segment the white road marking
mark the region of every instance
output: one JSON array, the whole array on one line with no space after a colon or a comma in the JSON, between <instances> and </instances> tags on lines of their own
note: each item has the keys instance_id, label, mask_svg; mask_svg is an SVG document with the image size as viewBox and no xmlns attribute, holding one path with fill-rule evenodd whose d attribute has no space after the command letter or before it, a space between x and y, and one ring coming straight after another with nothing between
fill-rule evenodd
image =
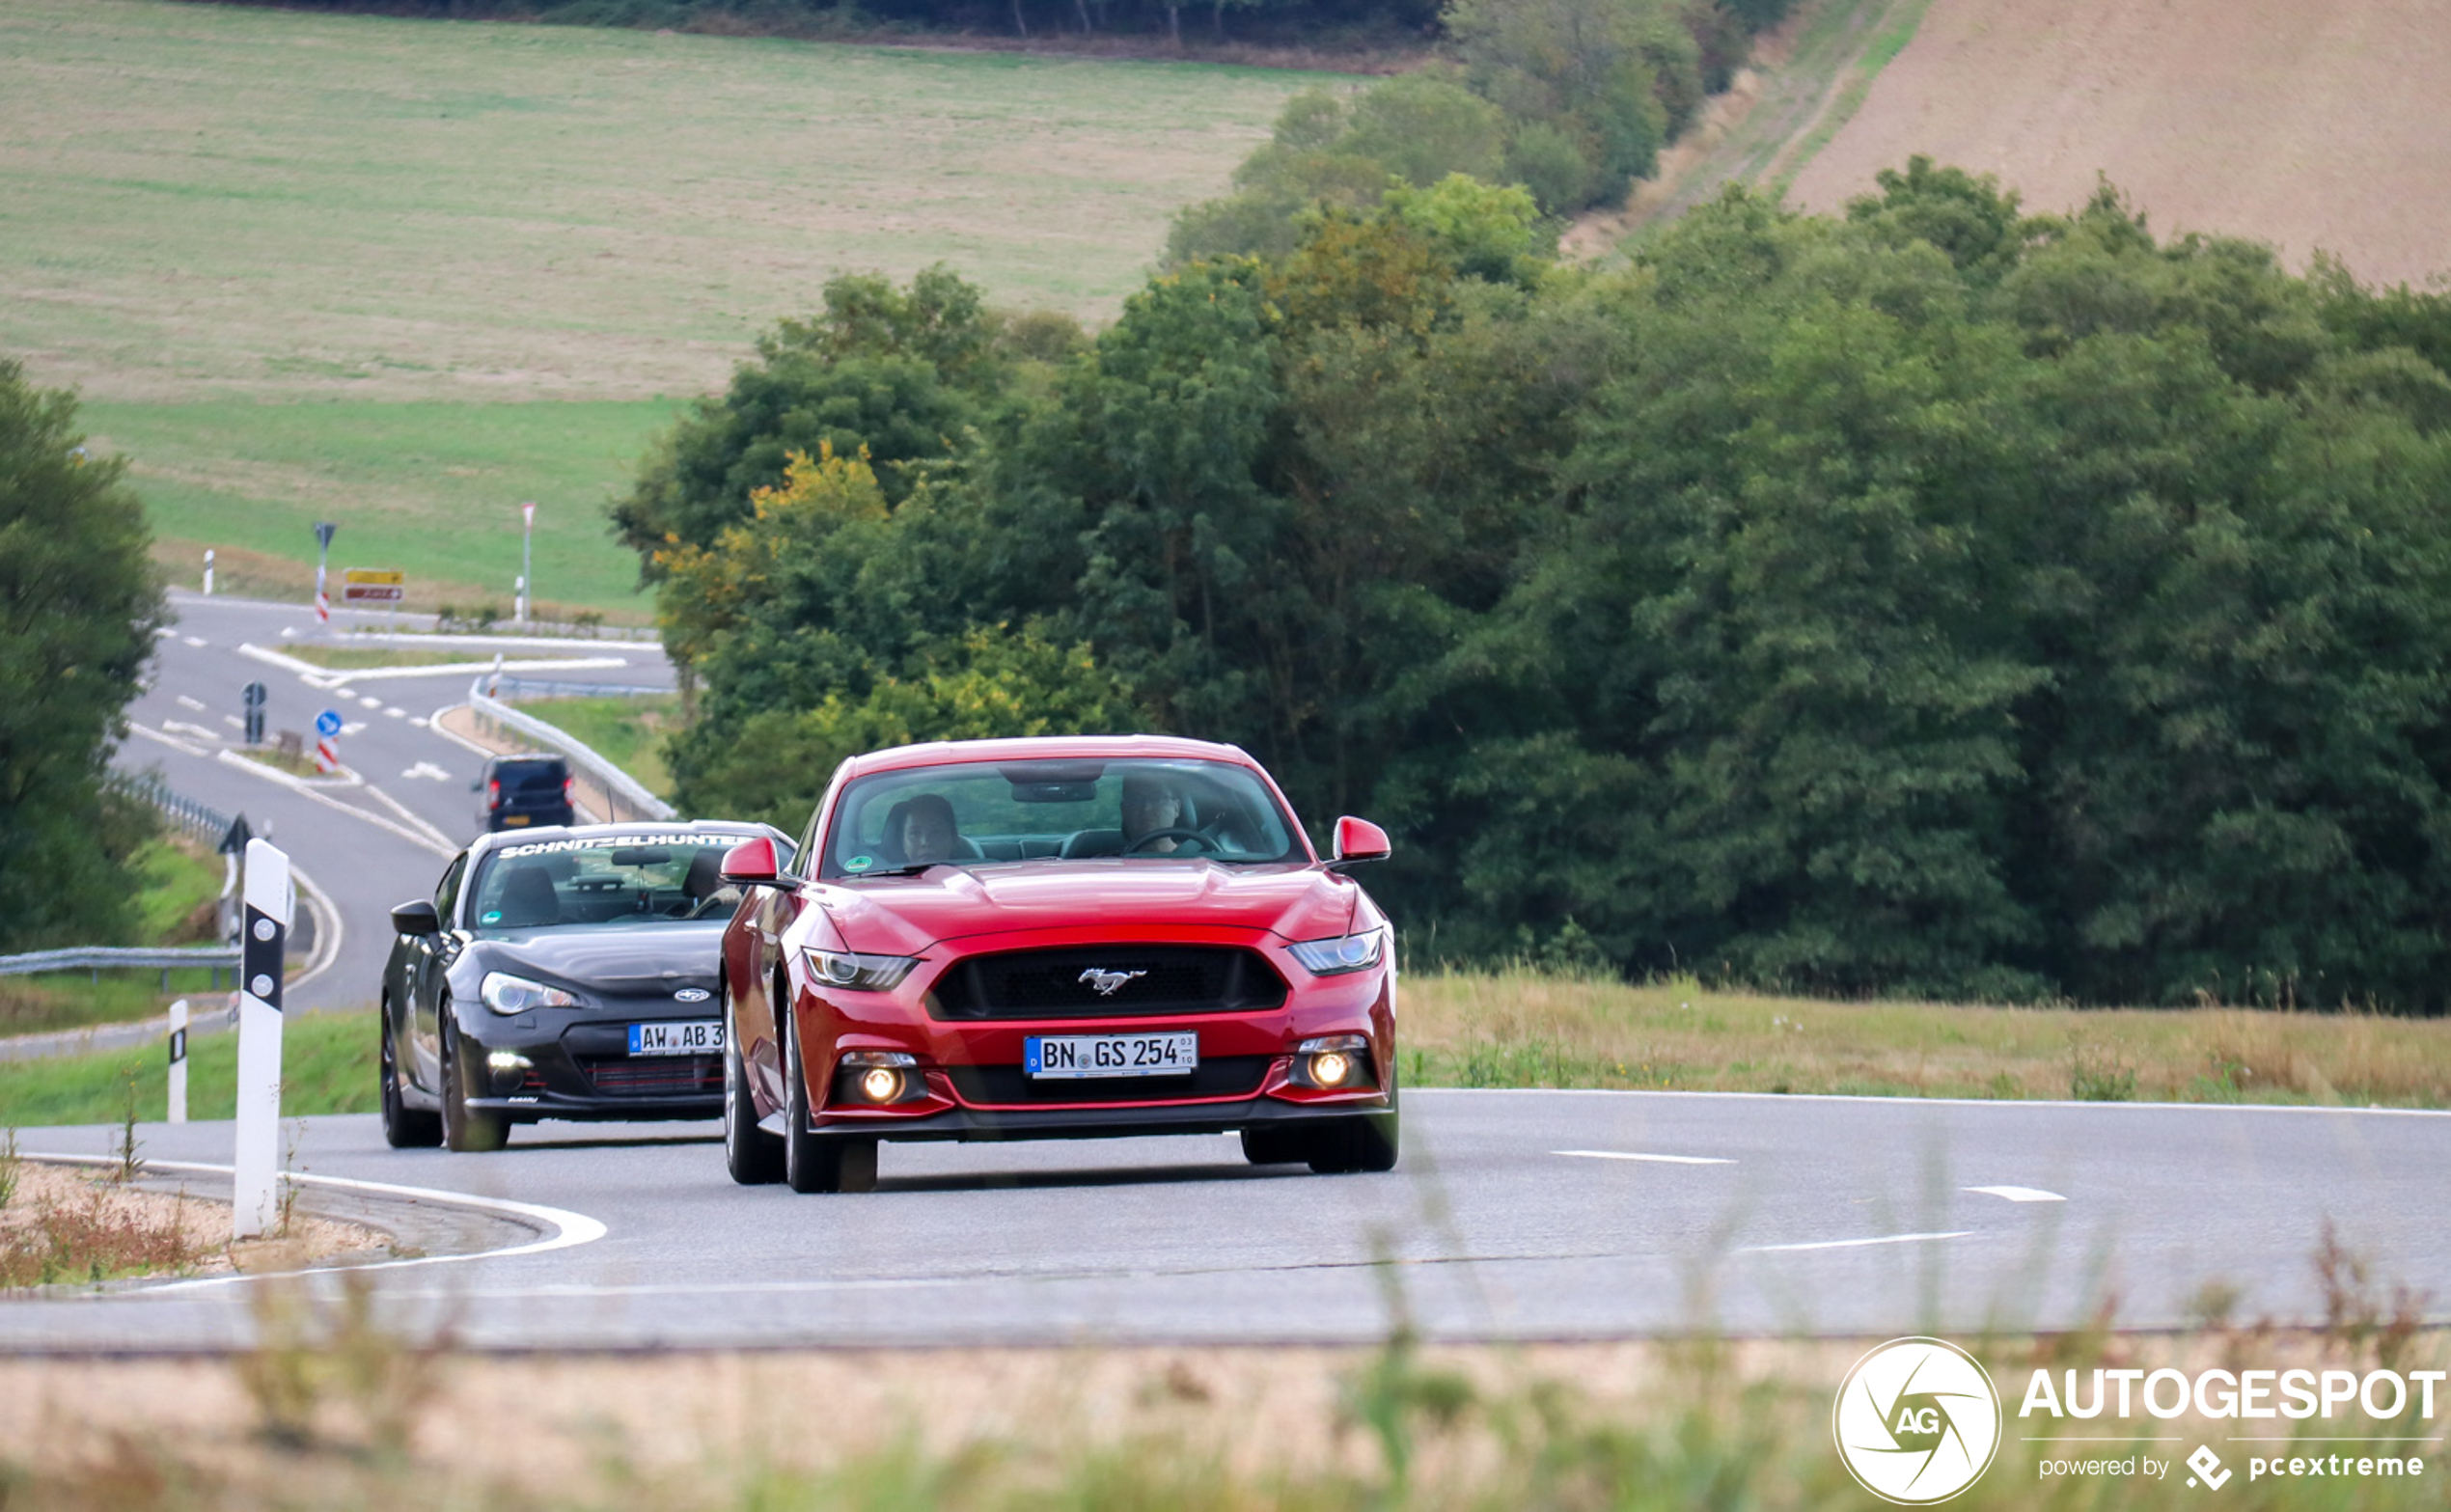
<instances>
[{"instance_id":1,"label":"white road marking","mask_svg":"<svg viewBox=\"0 0 2451 1512\"><path fill-rule=\"evenodd\" d=\"M402 771L401 776L406 779L426 779L446 782L451 780L452 773L429 761L421 761L415 765Z\"/></svg>"},{"instance_id":2,"label":"white road marking","mask_svg":"<svg viewBox=\"0 0 2451 1512\"><path fill-rule=\"evenodd\" d=\"M358 701L363 707L370 708L378 708L382 706L382 701L378 698L368 696L361 696Z\"/></svg>"},{"instance_id":3,"label":"white road marking","mask_svg":"<svg viewBox=\"0 0 2451 1512\"><path fill-rule=\"evenodd\" d=\"M451 838L437 827L420 816L387 793L370 784L364 790L390 809L406 823L425 832L434 840L455 852L458 847L451 845Z\"/></svg>"},{"instance_id":4,"label":"white road marking","mask_svg":"<svg viewBox=\"0 0 2451 1512\"><path fill-rule=\"evenodd\" d=\"M409 721L414 728L423 729L429 728L429 722L427 718L420 716Z\"/></svg>"},{"instance_id":5,"label":"white road marking","mask_svg":"<svg viewBox=\"0 0 2451 1512\"><path fill-rule=\"evenodd\" d=\"M1968 1237L1973 1231L1947 1231L1906 1234L1841 1240L1756 1246L1740 1249L1737 1253L1768 1253L1810 1251L1860 1248Z\"/></svg>"},{"instance_id":6,"label":"white road marking","mask_svg":"<svg viewBox=\"0 0 2451 1512\"><path fill-rule=\"evenodd\" d=\"M206 711L207 706L204 701L184 695L177 695L174 700L181 706L191 711L200 712Z\"/></svg>"},{"instance_id":7,"label":"white road marking","mask_svg":"<svg viewBox=\"0 0 2451 1512\"><path fill-rule=\"evenodd\" d=\"M207 643L201 638L189 635L179 637L185 646L200 648L206 646Z\"/></svg>"},{"instance_id":8,"label":"white road marking","mask_svg":"<svg viewBox=\"0 0 2451 1512\"><path fill-rule=\"evenodd\" d=\"M2064 1196L2045 1190L2014 1185L1994 1185L1990 1186L1973 1186L1961 1189L1967 1192L1997 1196L2014 1202L2058 1202L2067 1200Z\"/></svg>"},{"instance_id":9,"label":"white road marking","mask_svg":"<svg viewBox=\"0 0 2451 1512\"><path fill-rule=\"evenodd\" d=\"M220 738L218 732L205 727L181 721L164 720L162 724L162 729L189 734L203 740L217 742Z\"/></svg>"},{"instance_id":10,"label":"white road marking","mask_svg":"<svg viewBox=\"0 0 2451 1512\"><path fill-rule=\"evenodd\" d=\"M153 632L157 638L164 639L174 638L178 633L170 627L157 627Z\"/></svg>"},{"instance_id":11,"label":"white road marking","mask_svg":"<svg viewBox=\"0 0 2451 1512\"><path fill-rule=\"evenodd\" d=\"M381 1270L517 1256L576 1247L603 1238L609 1229L601 1221L569 1210L450 1191L285 1170L282 1179L296 1185L310 1185L480 1208L553 1226L552 1236L528 1243L467 1254L420 1256L363 1264L311 1268L301 1272L219 1276L139 1288L145 1296L299 1276ZM152 1169L233 1175L233 1166L147 1159L143 1164ZM29 1154L28 1158L84 1165L116 1165L118 1157L58 1154Z\"/></svg>"},{"instance_id":12,"label":"white road marking","mask_svg":"<svg viewBox=\"0 0 2451 1512\"><path fill-rule=\"evenodd\" d=\"M207 754L203 748L157 730L139 725L132 724L128 727L131 733L169 747L188 755L201 756Z\"/></svg>"},{"instance_id":13,"label":"white road marking","mask_svg":"<svg viewBox=\"0 0 2451 1512\"><path fill-rule=\"evenodd\" d=\"M332 674L334 686L364 681L450 675L468 676L490 674L498 669L489 661L447 663L420 666L355 669ZM499 670L506 673L600 670L625 668L631 664L625 657L596 657L505 660Z\"/></svg>"},{"instance_id":14,"label":"white road marking","mask_svg":"<svg viewBox=\"0 0 2451 1512\"><path fill-rule=\"evenodd\" d=\"M405 718L405 711L397 705L384 707L383 712L386 717L395 718Z\"/></svg>"},{"instance_id":15,"label":"white road marking","mask_svg":"<svg viewBox=\"0 0 2451 1512\"><path fill-rule=\"evenodd\" d=\"M292 789L313 801L380 828L448 860L457 856L458 846L434 841L428 835L334 798L320 789L317 783L291 776L225 749L220 754L220 759ZM363 781L352 776L343 786Z\"/></svg>"},{"instance_id":16,"label":"white road marking","mask_svg":"<svg viewBox=\"0 0 2451 1512\"><path fill-rule=\"evenodd\" d=\"M341 729L341 737L352 737L361 732L367 728L366 723L362 721L344 721Z\"/></svg>"},{"instance_id":17,"label":"white road marking","mask_svg":"<svg viewBox=\"0 0 2451 1512\"><path fill-rule=\"evenodd\" d=\"M234 729L244 729L244 722L240 717L233 715L224 715L223 719L225 724Z\"/></svg>"},{"instance_id":18,"label":"white road marking","mask_svg":"<svg viewBox=\"0 0 2451 1512\"><path fill-rule=\"evenodd\" d=\"M1574 1149L1552 1151L1557 1156L1699 1166L1736 1164L1733 1159L1665 1154Z\"/></svg>"}]
</instances>

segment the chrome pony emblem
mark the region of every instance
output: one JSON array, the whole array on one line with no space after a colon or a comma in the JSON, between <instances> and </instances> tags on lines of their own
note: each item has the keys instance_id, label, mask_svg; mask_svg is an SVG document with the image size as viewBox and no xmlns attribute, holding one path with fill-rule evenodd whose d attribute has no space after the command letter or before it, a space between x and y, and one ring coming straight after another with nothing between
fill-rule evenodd
<instances>
[{"instance_id":1,"label":"chrome pony emblem","mask_svg":"<svg viewBox=\"0 0 2451 1512\"><path fill-rule=\"evenodd\" d=\"M1119 971L1095 968L1089 968L1079 975L1078 981L1090 987L1102 997L1110 997L1129 981L1146 976L1145 970Z\"/></svg>"}]
</instances>

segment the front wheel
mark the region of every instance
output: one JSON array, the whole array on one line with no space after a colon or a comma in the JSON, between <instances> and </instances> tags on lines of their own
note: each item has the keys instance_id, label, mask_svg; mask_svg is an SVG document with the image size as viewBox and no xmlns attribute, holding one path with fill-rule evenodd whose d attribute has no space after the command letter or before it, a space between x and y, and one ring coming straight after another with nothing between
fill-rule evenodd
<instances>
[{"instance_id":1,"label":"front wheel","mask_svg":"<svg viewBox=\"0 0 2451 1512\"><path fill-rule=\"evenodd\" d=\"M877 1164L876 1140L828 1139L817 1136L812 1128L812 1109L800 1035L794 1014L785 1005L777 1015L786 1055L785 1132L782 1140L785 1184L797 1194L867 1192L874 1186Z\"/></svg>"},{"instance_id":2,"label":"front wheel","mask_svg":"<svg viewBox=\"0 0 2451 1512\"><path fill-rule=\"evenodd\" d=\"M431 1112L407 1108L403 1099L390 1005L386 1003L382 1010L378 1070L382 1128L388 1146L395 1148L432 1147L443 1142L443 1131L439 1114Z\"/></svg>"},{"instance_id":3,"label":"front wheel","mask_svg":"<svg viewBox=\"0 0 2451 1512\"><path fill-rule=\"evenodd\" d=\"M441 1067L442 1126L445 1145L454 1152L490 1152L502 1149L508 1141L508 1122L500 1113L470 1108L467 1103L470 1070L465 1064L464 1047L455 1025L451 1004L446 1001L439 1009L443 1027Z\"/></svg>"},{"instance_id":4,"label":"front wheel","mask_svg":"<svg viewBox=\"0 0 2451 1512\"><path fill-rule=\"evenodd\" d=\"M738 1036L737 1018L729 988L726 993L724 1073L724 1135L727 1166L731 1178L740 1185L772 1184L785 1175L784 1141L760 1129Z\"/></svg>"}]
</instances>

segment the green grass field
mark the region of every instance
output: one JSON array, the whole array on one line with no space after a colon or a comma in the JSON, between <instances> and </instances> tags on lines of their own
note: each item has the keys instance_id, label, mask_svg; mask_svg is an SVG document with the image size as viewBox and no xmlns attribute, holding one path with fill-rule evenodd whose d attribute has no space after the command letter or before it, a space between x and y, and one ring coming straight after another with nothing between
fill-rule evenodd
<instances>
[{"instance_id":1,"label":"green grass field","mask_svg":"<svg viewBox=\"0 0 2451 1512\"><path fill-rule=\"evenodd\" d=\"M177 969L169 974L167 992L158 970L77 972L0 977L0 1034L27 1033L140 1019L160 1013L176 996L204 994L212 978L206 969ZM209 943L210 926L199 928L199 914L220 896L224 871L221 861L190 843L162 838L151 842L133 858L131 868L136 888L134 944L179 946Z\"/></svg>"},{"instance_id":2,"label":"green grass field","mask_svg":"<svg viewBox=\"0 0 2451 1512\"><path fill-rule=\"evenodd\" d=\"M670 798L673 781L663 754L663 742L678 726L680 703L678 695L651 698L577 698L538 701L521 705L523 709L560 728L616 764L655 794Z\"/></svg>"},{"instance_id":3,"label":"green grass field","mask_svg":"<svg viewBox=\"0 0 2451 1512\"><path fill-rule=\"evenodd\" d=\"M124 1116L132 1077L139 1120L157 1121L167 1118L166 1059L159 1046L0 1063L0 1128L115 1122ZM290 1015L283 1027L283 1113L288 1116L376 1110L377 1026L372 1011ZM189 1061L189 1116L197 1120L232 1118L234 1107L235 1033L220 1032L192 1038Z\"/></svg>"},{"instance_id":4,"label":"green grass field","mask_svg":"<svg viewBox=\"0 0 2451 1512\"><path fill-rule=\"evenodd\" d=\"M539 500L538 590L544 601L638 615L630 564L605 539L600 514L654 429L688 397L718 389L761 328L814 308L822 283L843 270L907 273L943 261L1006 305L1107 317L1145 274L1176 206L1219 192L1287 96L1315 75L1203 65L1067 60L558 27L434 22L141 0L11 0L0 8L0 353L22 359L35 381L81 389L93 429L131 455L179 581L207 544L222 550L225 582L296 593L317 518L340 523L336 564L402 567L421 600L508 592L517 566L516 504Z\"/></svg>"}]
</instances>

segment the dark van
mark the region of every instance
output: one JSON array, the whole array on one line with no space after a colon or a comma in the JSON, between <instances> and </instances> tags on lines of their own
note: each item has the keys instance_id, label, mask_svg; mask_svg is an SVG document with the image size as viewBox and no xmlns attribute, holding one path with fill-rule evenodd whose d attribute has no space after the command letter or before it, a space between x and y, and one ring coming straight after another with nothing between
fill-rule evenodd
<instances>
[{"instance_id":1,"label":"dark van","mask_svg":"<svg viewBox=\"0 0 2451 1512\"><path fill-rule=\"evenodd\" d=\"M555 754L519 754L489 757L475 789L483 796L479 817L482 830L489 832L519 828L571 825L576 819L570 796L571 779L565 759Z\"/></svg>"}]
</instances>

